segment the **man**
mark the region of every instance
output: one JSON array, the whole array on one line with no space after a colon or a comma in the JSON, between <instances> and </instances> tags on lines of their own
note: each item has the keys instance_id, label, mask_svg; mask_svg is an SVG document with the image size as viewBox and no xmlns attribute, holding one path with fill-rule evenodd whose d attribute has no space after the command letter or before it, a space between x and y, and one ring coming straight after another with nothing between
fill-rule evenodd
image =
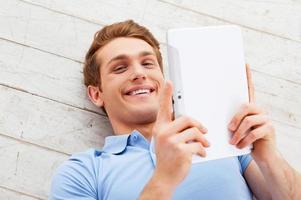
<instances>
[{"instance_id":1,"label":"man","mask_svg":"<svg viewBox=\"0 0 301 200\"><path fill-rule=\"evenodd\" d=\"M253 194L258 199L301 199L300 187L301 183L300 175L283 159L276 148L274 128L263 110L257 107L253 101L253 87L250 76L250 71L247 66L250 95L250 103L243 105L229 124L229 130L233 132L233 138L228 142L241 148L253 143L252 155L247 155L222 159L191 165L192 154L206 156L206 148L210 145L204 136L208 130L199 122L186 116L172 119L172 84L164 79L162 72L162 59L159 49L159 43L147 29L130 20L106 26L95 34L94 40L87 54L84 69L84 77L88 95L95 105L102 108L107 113L114 131L114 136L107 136L103 150L92 150L74 155L60 167L53 179L50 199L83 199L87 200L106 199L251 199ZM151 152L150 143L155 143L155 154Z\"/></svg>"}]
</instances>

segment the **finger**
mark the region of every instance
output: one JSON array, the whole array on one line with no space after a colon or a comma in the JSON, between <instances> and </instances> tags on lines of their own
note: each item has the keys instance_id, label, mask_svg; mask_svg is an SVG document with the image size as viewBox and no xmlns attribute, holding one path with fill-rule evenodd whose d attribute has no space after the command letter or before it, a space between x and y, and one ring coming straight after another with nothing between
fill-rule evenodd
<instances>
[{"instance_id":1,"label":"finger","mask_svg":"<svg viewBox=\"0 0 301 200\"><path fill-rule=\"evenodd\" d=\"M195 127L204 134L207 133L207 129L201 123L194 119L190 117L185 116L181 116L177 118L172 122L172 123L170 127L168 127L170 131L171 132L175 133L179 133L185 130L186 129L190 128Z\"/></svg>"},{"instance_id":2,"label":"finger","mask_svg":"<svg viewBox=\"0 0 301 200\"><path fill-rule=\"evenodd\" d=\"M244 138L249 130L255 127L257 127L264 124L268 122L268 119L266 115L261 114L259 115L252 115L245 117L241 123L238 128L234 133L231 140L230 139L230 144L236 145L237 144Z\"/></svg>"},{"instance_id":3,"label":"finger","mask_svg":"<svg viewBox=\"0 0 301 200\"><path fill-rule=\"evenodd\" d=\"M163 88L161 89L159 103L160 107L157 116L157 123L162 123L171 122L172 120L172 84L170 81L166 81L164 84Z\"/></svg>"},{"instance_id":4,"label":"finger","mask_svg":"<svg viewBox=\"0 0 301 200\"><path fill-rule=\"evenodd\" d=\"M194 127L192 128L187 129L180 133L175 135L177 142L185 143L194 142L200 142L205 147L209 147L209 142L197 128Z\"/></svg>"},{"instance_id":5,"label":"finger","mask_svg":"<svg viewBox=\"0 0 301 200\"><path fill-rule=\"evenodd\" d=\"M249 64L246 64L246 69L248 84L249 100L250 103L254 103L255 101L255 95L253 82L252 78L251 71Z\"/></svg>"},{"instance_id":6,"label":"finger","mask_svg":"<svg viewBox=\"0 0 301 200\"><path fill-rule=\"evenodd\" d=\"M269 131L269 125L267 124L263 126L261 126L249 132L246 136L246 137L241 140L236 146L241 149L242 148L246 147L251 144L252 144L257 140L263 137Z\"/></svg>"},{"instance_id":7,"label":"finger","mask_svg":"<svg viewBox=\"0 0 301 200\"><path fill-rule=\"evenodd\" d=\"M250 103L248 104L244 104L240 107L238 111L231 120L228 127L230 131L236 131L236 130L241 122L246 116L251 115L263 113L265 112L262 110L254 104L250 104Z\"/></svg>"},{"instance_id":8,"label":"finger","mask_svg":"<svg viewBox=\"0 0 301 200\"><path fill-rule=\"evenodd\" d=\"M184 146L185 150L190 152L192 154L197 154L203 157L206 157L206 153L205 149L201 143L199 142L191 142L193 143L184 144Z\"/></svg>"}]
</instances>

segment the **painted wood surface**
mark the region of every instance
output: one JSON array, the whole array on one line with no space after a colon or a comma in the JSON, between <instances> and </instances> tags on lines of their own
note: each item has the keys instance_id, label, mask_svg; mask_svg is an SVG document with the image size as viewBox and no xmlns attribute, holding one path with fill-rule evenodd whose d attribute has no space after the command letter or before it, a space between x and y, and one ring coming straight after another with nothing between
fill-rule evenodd
<instances>
[{"instance_id":1,"label":"painted wood surface","mask_svg":"<svg viewBox=\"0 0 301 200\"><path fill-rule=\"evenodd\" d=\"M246 61L251 65L256 92L257 103L266 109L274 123L277 131L277 143L281 152L291 165L301 172L301 28L301 2L285 0L255 1L227 0L220 1L174 0L134 0L128 1L118 0L114 1L96 0L0 0L0 148L0 199L47 199L52 176L55 170L70 154L90 148L101 148L105 137L111 134L112 130L108 120L100 109L96 107L88 100L82 78L82 65L84 56L95 32L105 25L130 18L148 27L160 41L166 69L168 68L166 57L165 33L168 28L206 26L224 24L238 24L243 31Z\"/></svg>"}]
</instances>

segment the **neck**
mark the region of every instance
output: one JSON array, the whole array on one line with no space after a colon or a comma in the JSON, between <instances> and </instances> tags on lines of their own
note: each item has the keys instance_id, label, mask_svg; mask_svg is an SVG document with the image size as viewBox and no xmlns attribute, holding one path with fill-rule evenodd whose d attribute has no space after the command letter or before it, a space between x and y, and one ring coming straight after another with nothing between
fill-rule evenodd
<instances>
[{"instance_id":1,"label":"neck","mask_svg":"<svg viewBox=\"0 0 301 200\"><path fill-rule=\"evenodd\" d=\"M119 135L131 133L133 130L137 130L138 131L149 141L151 140L152 135L152 131L154 123L155 122L144 124L124 125L117 124L113 122L111 122L115 135Z\"/></svg>"}]
</instances>

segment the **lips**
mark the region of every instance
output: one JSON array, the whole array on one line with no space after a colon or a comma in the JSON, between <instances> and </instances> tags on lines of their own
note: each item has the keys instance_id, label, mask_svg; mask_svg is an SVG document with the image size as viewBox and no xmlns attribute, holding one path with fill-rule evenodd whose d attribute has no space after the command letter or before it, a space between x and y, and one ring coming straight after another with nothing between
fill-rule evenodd
<instances>
[{"instance_id":1,"label":"lips","mask_svg":"<svg viewBox=\"0 0 301 200\"><path fill-rule=\"evenodd\" d=\"M125 94L131 96L145 94L149 94L155 90L155 88L151 86L147 85L140 85L136 86L133 86L127 90L126 90Z\"/></svg>"}]
</instances>

